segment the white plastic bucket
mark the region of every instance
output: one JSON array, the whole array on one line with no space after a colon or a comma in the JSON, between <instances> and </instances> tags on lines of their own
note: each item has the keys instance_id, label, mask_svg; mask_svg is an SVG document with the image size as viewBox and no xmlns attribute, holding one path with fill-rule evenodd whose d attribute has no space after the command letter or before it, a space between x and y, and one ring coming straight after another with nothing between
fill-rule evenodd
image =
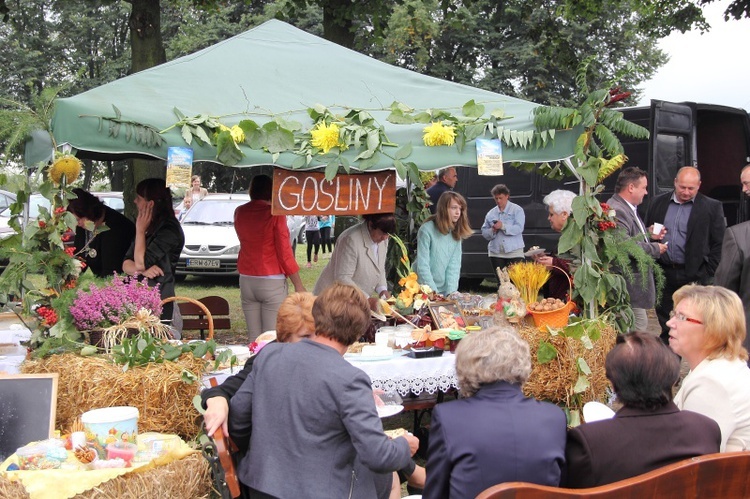
<instances>
[{"instance_id":1,"label":"white plastic bucket","mask_svg":"<svg viewBox=\"0 0 750 499\"><path fill-rule=\"evenodd\" d=\"M85 413L80 417L88 440L94 442L95 446L101 457L106 457L106 446L111 443L122 442L135 443L138 432L138 426L139 410L135 407L123 406L91 410Z\"/></svg>"}]
</instances>

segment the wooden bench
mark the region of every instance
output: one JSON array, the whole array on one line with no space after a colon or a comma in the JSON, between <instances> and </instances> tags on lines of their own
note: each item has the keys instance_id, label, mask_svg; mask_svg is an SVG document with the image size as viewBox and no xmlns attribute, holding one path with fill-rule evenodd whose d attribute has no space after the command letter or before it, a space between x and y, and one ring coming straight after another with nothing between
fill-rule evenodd
<instances>
[{"instance_id":1,"label":"wooden bench","mask_svg":"<svg viewBox=\"0 0 750 499\"><path fill-rule=\"evenodd\" d=\"M183 322L182 331L199 331L201 339L205 339L205 332L209 330L209 319L204 309L196 304L189 301L179 303L179 307ZM229 315L229 304L227 300L218 296L207 296L197 300L209 311L213 321L213 330L226 330L231 329L231 323Z\"/></svg>"},{"instance_id":2,"label":"wooden bench","mask_svg":"<svg viewBox=\"0 0 750 499\"><path fill-rule=\"evenodd\" d=\"M630 498L634 499L649 498L669 499L750 498L750 452L736 452L734 453L710 454L681 461L638 476L602 486L582 489L569 489L544 486L521 482L509 482L490 487L477 496L477 499L560 499L565 498L578 499L582 498L611 499Z\"/></svg>"}]
</instances>

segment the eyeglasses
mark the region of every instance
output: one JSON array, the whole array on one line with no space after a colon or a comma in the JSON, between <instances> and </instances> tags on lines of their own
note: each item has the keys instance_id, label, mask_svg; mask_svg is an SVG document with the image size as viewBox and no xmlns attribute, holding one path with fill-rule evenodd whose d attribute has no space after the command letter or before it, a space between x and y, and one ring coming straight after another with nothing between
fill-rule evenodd
<instances>
[{"instance_id":1,"label":"eyeglasses","mask_svg":"<svg viewBox=\"0 0 750 499\"><path fill-rule=\"evenodd\" d=\"M691 318L684 315L682 313L676 312L674 310L669 313L670 318L675 318L679 321L684 322L689 322L701 325L705 324L703 322L697 319Z\"/></svg>"}]
</instances>

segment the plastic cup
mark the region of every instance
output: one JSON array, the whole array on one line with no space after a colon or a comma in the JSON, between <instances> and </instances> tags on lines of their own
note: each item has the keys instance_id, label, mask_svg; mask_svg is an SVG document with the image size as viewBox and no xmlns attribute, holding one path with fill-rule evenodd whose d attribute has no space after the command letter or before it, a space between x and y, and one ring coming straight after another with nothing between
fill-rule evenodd
<instances>
[{"instance_id":1,"label":"plastic cup","mask_svg":"<svg viewBox=\"0 0 750 499\"><path fill-rule=\"evenodd\" d=\"M652 229L652 233L655 235L659 235L664 227L663 224L658 223L654 223Z\"/></svg>"}]
</instances>

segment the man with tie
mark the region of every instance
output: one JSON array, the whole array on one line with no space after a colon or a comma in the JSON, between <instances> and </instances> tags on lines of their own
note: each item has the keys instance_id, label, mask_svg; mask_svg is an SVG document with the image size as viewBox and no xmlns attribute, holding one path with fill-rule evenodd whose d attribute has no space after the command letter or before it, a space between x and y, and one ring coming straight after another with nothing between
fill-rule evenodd
<instances>
[{"instance_id":1,"label":"man with tie","mask_svg":"<svg viewBox=\"0 0 750 499\"><path fill-rule=\"evenodd\" d=\"M657 196L650 203L646 219L647 224L660 223L665 226L666 232L662 242L667 243L669 248L658 260L659 265L664 269L666 283L663 298L655 309L662 329L661 339L668 343L669 329L666 325L673 307L672 294L683 285L694 282L703 285L711 284L721 256L722 242L726 226L723 210L721 203L698 192L701 184L700 172L696 167L686 166L679 169L674 182L674 191Z\"/></svg>"},{"instance_id":2,"label":"man with tie","mask_svg":"<svg viewBox=\"0 0 750 499\"><path fill-rule=\"evenodd\" d=\"M607 202L611 208L615 210L617 225L623 229L650 257L657 258L667 250L667 245L657 242L650 242L645 226L637 212L637 206L641 204L647 193L647 187L648 181L646 172L636 167L628 167L620 172L615 187L616 193ZM655 303L655 286L653 272L649 269L648 275L642 275L634 261L631 268L632 274L632 280L626 279L626 284L635 320L633 330L647 333L648 325L647 309L653 308Z\"/></svg>"}]
</instances>

